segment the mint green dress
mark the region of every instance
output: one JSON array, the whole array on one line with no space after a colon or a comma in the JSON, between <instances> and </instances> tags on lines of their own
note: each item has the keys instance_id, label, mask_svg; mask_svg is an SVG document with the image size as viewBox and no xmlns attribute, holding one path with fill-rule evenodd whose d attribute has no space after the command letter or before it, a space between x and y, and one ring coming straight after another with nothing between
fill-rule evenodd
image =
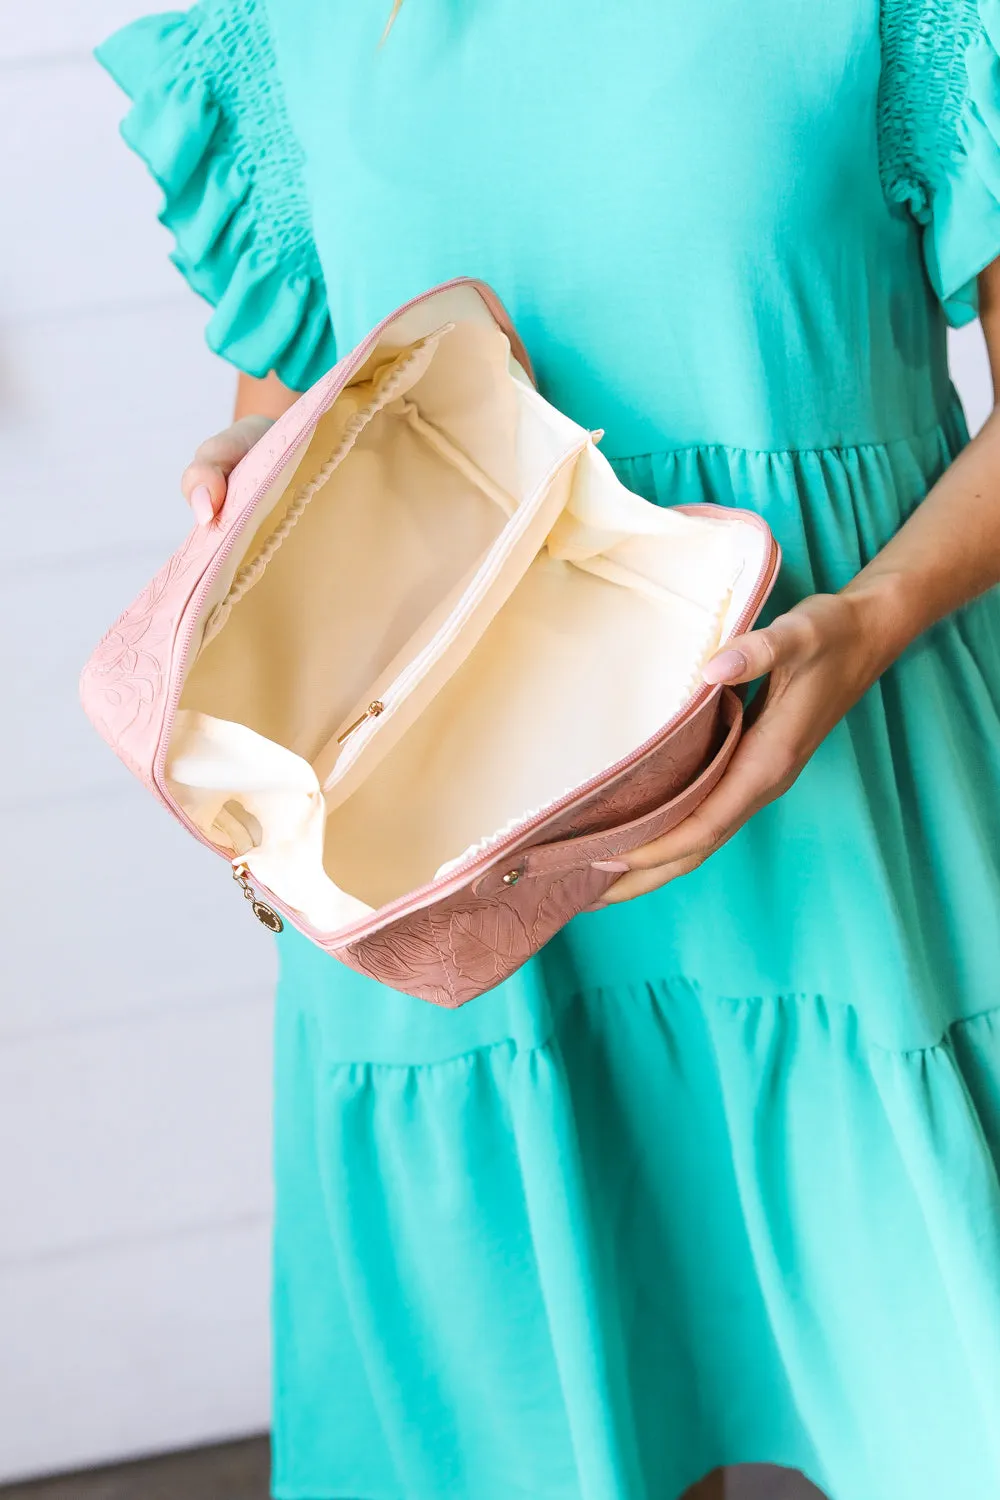
<instances>
[{"instance_id":1,"label":"mint green dress","mask_svg":"<svg viewBox=\"0 0 1000 1500\"><path fill-rule=\"evenodd\" d=\"M669 1500L714 1465L763 1460L800 1468L835 1500L998 1500L1000 1465L1000 600L994 591L919 639L825 741L792 789L693 874L633 903L579 918L513 979L453 1014L377 986L285 932L277 1003L274 1294L274 1493L284 1500ZM977 274L1000 250L1000 0L800 0L407 0L383 48L386 0L208 0L193 10L142 19L102 44L98 56L132 98L123 133L161 181L178 267L212 305L208 343L238 367L304 389L400 301L458 273L490 281L510 308L552 401L594 428L627 484L663 505L707 500L757 508L781 541L786 561L772 612L844 583L886 543L968 439L946 364L946 327L975 317Z\"/></svg>"}]
</instances>

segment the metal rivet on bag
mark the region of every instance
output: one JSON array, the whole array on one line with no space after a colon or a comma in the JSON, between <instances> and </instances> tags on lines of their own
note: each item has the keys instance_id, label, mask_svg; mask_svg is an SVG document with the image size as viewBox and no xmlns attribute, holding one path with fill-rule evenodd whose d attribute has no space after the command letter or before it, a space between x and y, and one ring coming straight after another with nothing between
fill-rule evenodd
<instances>
[{"instance_id":1,"label":"metal rivet on bag","mask_svg":"<svg viewBox=\"0 0 1000 1500\"><path fill-rule=\"evenodd\" d=\"M520 877L520 871L516 869L507 872L503 875L502 880L503 884L507 886L512 886L516 884Z\"/></svg>"}]
</instances>

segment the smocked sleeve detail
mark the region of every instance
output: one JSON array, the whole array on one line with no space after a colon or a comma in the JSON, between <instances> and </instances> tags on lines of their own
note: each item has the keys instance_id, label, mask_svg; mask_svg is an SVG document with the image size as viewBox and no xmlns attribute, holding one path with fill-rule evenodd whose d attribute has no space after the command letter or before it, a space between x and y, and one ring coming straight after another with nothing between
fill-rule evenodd
<instances>
[{"instance_id":1,"label":"smocked sleeve detail","mask_svg":"<svg viewBox=\"0 0 1000 1500\"><path fill-rule=\"evenodd\" d=\"M205 333L211 348L249 374L261 377L273 369L292 390L303 390L335 363L335 347L322 272L313 240L303 173L303 156L286 111L261 0L208 0L188 11L148 16L128 25L96 48L96 57L128 95L132 104L120 127L127 143L142 157L164 192L160 218L174 236L173 260L195 290L215 308Z\"/></svg>"},{"instance_id":2,"label":"smocked sleeve detail","mask_svg":"<svg viewBox=\"0 0 1000 1500\"><path fill-rule=\"evenodd\" d=\"M951 323L961 325L977 315L977 274L1000 254L1000 0L882 0L883 69L879 103L880 158L883 186L889 202L906 207L922 227L924 254L929 277Z\"/></svg>"}]
</instances>

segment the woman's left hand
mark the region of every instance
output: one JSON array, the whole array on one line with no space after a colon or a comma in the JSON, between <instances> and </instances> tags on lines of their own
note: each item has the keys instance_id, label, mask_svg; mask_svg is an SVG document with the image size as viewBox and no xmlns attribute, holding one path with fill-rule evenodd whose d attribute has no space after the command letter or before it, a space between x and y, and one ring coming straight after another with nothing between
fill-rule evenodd
<instances>
[{"instance_id":1,"label":"woman's left hand","mask_svg":"<svg viewBox=\"0 0 1000 1500\"><path fill-rule=\"evenodd\" d=\"M885 669L894 654L885 603L874 590L810 596L766 627L734 639L704 667L705 681L735 685L769 674L769 683L748 712L749 725L721 782L695 811L665 836L622 857L629 870L611 887L597 907L625 901L652 890L700 866L708 856L725 844L755 812L788 790L823 739Z\"/></svg>"}]
</instances>

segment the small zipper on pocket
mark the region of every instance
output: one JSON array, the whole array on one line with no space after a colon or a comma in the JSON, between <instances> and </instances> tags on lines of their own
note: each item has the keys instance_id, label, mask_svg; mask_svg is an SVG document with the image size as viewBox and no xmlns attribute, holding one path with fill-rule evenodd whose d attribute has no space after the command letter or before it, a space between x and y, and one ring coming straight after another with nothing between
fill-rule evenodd
<instances>
[{"instance_id":1,"label":"small zipper on pocket","mask_svg":"<svg viewBox=\"0 0 1000 1500\"><path fill-rule=\"evenodd\" d=\"M337 737L337 744L341 744L364 723L371 718L381 715L385 709L385 704L380 698L371 702L365 712L361 715Z\"/></svg>"},{"instance_id":2,"label":"small zipper on pocket","mask_svg":"<svg viewBox=\"0 0 1000 1500\"><path fill-rule=\"evenodd\" d=\"M502 573L507 561L538 516L563 470L578 459L589 441L589 433L584 442L561 454L529 497L521 504L500 535L451 615L423 649L410 660L379 698L373 701L366 710L338 735L334 743L339 745L360 731L360 737L325 774L320 774L321 756L313 762L324 793L329 792L360 755L373 735L382 729L372 729L370 721L400 706L433 668L458 637L484 596ZM540 537L538 551L543 546L549 525Z\"/></svg>"}]
</instances>

